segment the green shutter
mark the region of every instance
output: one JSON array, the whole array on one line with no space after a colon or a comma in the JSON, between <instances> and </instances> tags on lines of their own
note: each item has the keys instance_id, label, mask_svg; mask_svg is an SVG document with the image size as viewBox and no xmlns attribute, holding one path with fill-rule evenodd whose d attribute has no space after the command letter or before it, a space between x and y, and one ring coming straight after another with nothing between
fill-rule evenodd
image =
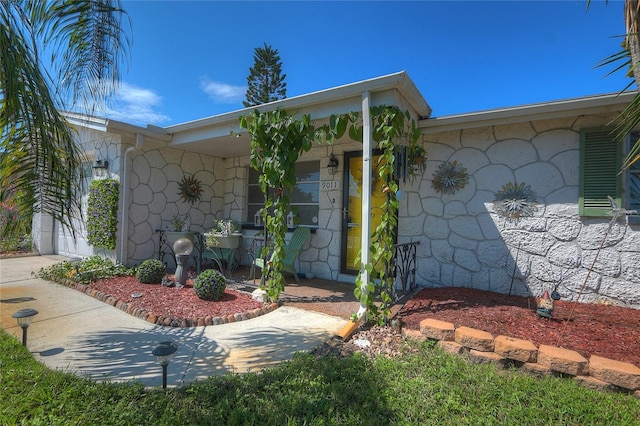
<instances>
[{"instance_id":1,"label":"green shutter","mask_svg":"<svg viewBox=\"0 0 640 426\"><path fill-rule=\"evenodd\" d=\"M607 196L613 197L616 201L617 205L621 207L621 177L619 173L621 166L621 143L616 143L610 128L600 128L581 131L579 214L583 216L595 216L602 217L611 214L611 206Z\"/></svg>"}]
</instances>

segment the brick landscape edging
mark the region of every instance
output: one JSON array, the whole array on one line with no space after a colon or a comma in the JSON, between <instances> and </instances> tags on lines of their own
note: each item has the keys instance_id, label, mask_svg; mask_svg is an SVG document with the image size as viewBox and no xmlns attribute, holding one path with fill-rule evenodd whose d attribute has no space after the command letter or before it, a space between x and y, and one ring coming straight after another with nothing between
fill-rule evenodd
<instances>
[{"instance_id":1,"label":"brick landscape edging","mask_svg":"<svg viewBox=\"0 0 640 426\"><path fill-rule=\"evenodd\" d=\"M175 327L186 327L209 326L237 322L257 317L273 311L279 307L278 303L265 304L262 308L257 308L250 311L214 317L196 318L174 318L164 317L149 313L143 309L135 307L104 292L92 288L88 285L74 282L70 282L66 284L73 288L112 306L130 315L157 325Z\"/></svg>"},{"instance_id":2,"label":"brick landscape edging","mask_svg":"<svg viewBox=\"0 0 640 426\"><path fill-rule=\"evenodd\" d=\"M455 327L453 323L432 319L426 319L420 322L420 331L406 334L416 334L425 339L436 340L439 347L451 354L468 356L473 362L484 363L494 363L500 366L516 367L519 371L540 376L556 374L569 376L583 385L591 388L621 391L633 394L640 398L640 368L631 363L613 360L593 355L587 359L575 351L547 345L536 346L533 342L501 335L496 337L487 332L467 327Z\"/></svg>"}]
</instances>

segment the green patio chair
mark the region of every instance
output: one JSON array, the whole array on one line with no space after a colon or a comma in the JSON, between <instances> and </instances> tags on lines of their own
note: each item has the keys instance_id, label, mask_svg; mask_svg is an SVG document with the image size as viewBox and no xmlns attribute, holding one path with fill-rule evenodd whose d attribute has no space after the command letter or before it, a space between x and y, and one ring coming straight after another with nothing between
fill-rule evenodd
<instances>
[{"instance_id":1,"label":"green patio chair","mask_svg":"<svg viewBox=\"0 0 640 426\"><path fill-rule=\"evenodd\" d=\"M299 279L295 266L295 263L304 244L311 234L311 231L309 227L298 227L294 232L289 242L285 248L285 255L282 261L286 271L292 273L297 283ZM264 268L264 259L257 257L254 261L252 268L257 267L261 269Z\"/></svg>"}]
</instances>

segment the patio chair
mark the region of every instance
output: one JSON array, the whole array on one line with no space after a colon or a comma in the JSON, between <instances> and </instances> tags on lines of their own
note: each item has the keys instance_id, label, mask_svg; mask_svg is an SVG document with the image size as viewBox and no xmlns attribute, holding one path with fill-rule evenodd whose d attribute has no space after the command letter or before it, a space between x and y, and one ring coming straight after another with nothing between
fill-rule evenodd
<instances>
[{"instance_id":1,"label":"patio chair","mask_svg":"<svg viewBox=\"0 0 640 426\"><path fill-rule=\"evenodd\" d=\"M311 232L310 228L306 227L298 227L294 232L289 242L285 248L285 255L282 261L286 271L292 273L297 283L299 279L295 266L295 263L304 244L309 237ZM264 267L264 259L258 257L253 261L252 269L256 267L263 269Z\"/></svg>"}]
</instances>

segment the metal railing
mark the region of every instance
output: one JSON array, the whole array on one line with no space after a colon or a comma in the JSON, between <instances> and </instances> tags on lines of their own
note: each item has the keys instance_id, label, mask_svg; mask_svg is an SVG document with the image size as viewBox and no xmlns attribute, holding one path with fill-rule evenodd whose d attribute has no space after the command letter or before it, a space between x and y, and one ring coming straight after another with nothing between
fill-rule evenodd
<instances>
[{"instance_id":1,"label":"metal railing","mask_svg":"<svg viewBox=\"0 0 640 426\"><path fill-rule=\"evenodd\" d=\"M394 245L395 251L391 264L393 281L392 297L395 302L410 293L417 287L416 281L417 255L417 246L421 243L418 241Z\"/></svg>"}]
</instances>

